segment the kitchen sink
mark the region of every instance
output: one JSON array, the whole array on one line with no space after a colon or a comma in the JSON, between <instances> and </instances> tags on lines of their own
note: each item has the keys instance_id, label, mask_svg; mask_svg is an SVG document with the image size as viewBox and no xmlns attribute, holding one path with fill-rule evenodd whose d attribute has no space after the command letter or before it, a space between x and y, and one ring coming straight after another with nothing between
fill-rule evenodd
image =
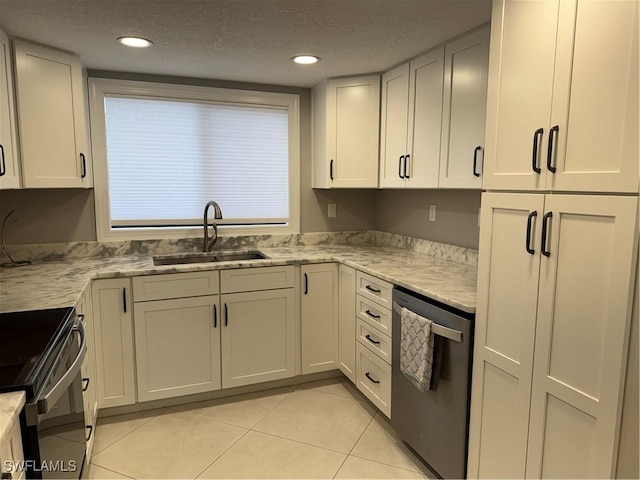
<instances>
[{"instance_id":1,"label":"kitchen sink","mask_svg":"<svg viewBox=\"0 0 640 480\"><path fill-rule=\"evenodd\" d=\"M203 263L212 263L236 261L266 259L270 257L259 251L251 250L247 251L227 251L200 253L178 254L163 255L153 256L153 262L155 266Z\"/></svg>"}]
</instances>

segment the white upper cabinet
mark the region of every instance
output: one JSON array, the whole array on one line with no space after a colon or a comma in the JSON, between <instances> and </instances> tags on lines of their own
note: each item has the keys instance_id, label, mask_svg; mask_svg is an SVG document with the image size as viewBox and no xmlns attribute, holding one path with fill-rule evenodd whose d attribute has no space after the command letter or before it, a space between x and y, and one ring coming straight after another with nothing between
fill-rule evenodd
<instances>
[{"instance_id":1,"label":"white upper cabinet","mask_svg":"<svg viewBox=\"0 0 640 480\"><path fill-rule=\"evenodd\" d=\"M442 123L444 48L440 48L417 59L385 73L382 79L380 173L380 186L390 188L399 187L416 188L437 187Z\"/></svg>"},{"instance_id":2,"label":"white upper cabinet","mask_svg":"<svg viewBox=\"0 0 640 480\"><path fill-rule=\"evenodd\" d=\"M380 101L380 75L363 76L332 79L315 87L312 94L313 100L313 188L374 188L378 186L378 160Z\"/></svg>"},{"instance_id":3,"label":"white upper cabinet","mask_svg":"<svg viewBox=\"0 0 640 480\"><path fill-rule=\"evenodd\" d=\"M638 2L620 1L599 2L578 0L534 2L511 2L496 0L493 5L491 42L490 85L488 96L484 189L616 192L638 192Z\"/></svg>"},{"instance_id":4,"label":"white upper cabinet","mask_svg":"<svg viewBox=\"0 0 640 480\"><path fill-rule=\"evenodd\" d=\"M14 89L9 42L8 38L5 33L0 30L0 151L0 189L16 188L20 188L20 174L18 160L15 114L14 107Z\"/></svg>"},{"instance_id":5,"label":"white upper cabinet","mask_svg":"<svg viewBox=\"0 0 640 480\"><path fill-rule=\"evenodd\" d=\"M439 187L444 188L481 188L481 181L484 148L489 50L489 28L487 27L446 45L445 50L443 111L439 177Z\"/></svg>"},{"instance_id":6,"label":"white upper cabinet","mask_svg":"<svg viewBox=\"0 0 640 480\"><path fill-rule=\"evenodd\" d=\"M85 92L82 68L79 58L72 54L21 41L15 41L16 71L16 90L24 187L92 187L91 161L88 149L85 103Z\"/></svg>"}]
</instances>

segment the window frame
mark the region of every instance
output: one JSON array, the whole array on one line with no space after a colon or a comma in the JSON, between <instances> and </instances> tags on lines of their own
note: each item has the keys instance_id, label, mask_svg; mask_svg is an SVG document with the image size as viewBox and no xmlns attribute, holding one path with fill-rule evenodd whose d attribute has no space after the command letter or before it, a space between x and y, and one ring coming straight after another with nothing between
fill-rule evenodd
<instances>
[{"instance_id":1,"label":"window frame","mask_svg":"<svg viewBox=\"0 0 640 480\"><path fill-rule=\"evenodd\" d=\"M94 183L96 227L97 241L138 240L169 238L190 238L203 236L202 227L171 227L111 228L111 221L109 195L104 98L109 95L120 96L163 98L178 100L209 101L239 105L271 106L288 109L289 203L289 222L285 225L262 225L248 226L222 225L218 226L220 236L276 234L292 234L300 232L300 99L298 94L280 93L198 86L99 78L90 77L88 81L91 137Z\"/></svg>"}]
</instances>

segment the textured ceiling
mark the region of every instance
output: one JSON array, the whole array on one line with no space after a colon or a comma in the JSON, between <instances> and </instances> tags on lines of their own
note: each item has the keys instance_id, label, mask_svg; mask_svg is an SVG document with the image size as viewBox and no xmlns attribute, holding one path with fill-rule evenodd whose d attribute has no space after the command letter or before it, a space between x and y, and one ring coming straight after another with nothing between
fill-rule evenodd
<instances>
[{"instance_id":1,"label":"textured ceiling","mask_svg":"<svg viewBox=\"0 0 640 480\"><path fill-rule=\"evenodd\" d=\"M6 33L77 53L88 68L106 70L170 75L307 87L311 86L329 77L382 71L466 31L490 20L490 0L120 0L0 0L0 25ZM135 35L152 39L154 47L138 50L122 46L114 40L122 35ZM298 66L289 60L292 56L303 53L321 56L322 62L312 66Z\"/></svg>"}]
</instances>

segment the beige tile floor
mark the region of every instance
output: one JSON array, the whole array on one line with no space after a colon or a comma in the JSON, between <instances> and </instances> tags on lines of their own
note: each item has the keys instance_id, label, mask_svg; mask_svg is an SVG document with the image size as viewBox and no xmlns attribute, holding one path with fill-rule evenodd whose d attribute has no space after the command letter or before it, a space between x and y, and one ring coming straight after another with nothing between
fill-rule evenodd
<instances>
[{"instance_id":1,"label":"beige tile floor","mask_svg":"<svg viewBox=\"0 0 640 480\"><path fill-rule=\"evenodd\" d=\"M432 472L397 438L386 419L345 379L334 379L262 392L156 410L101 419L98 424L92 459L88 473L90 479L128 478L143 479L153 478L196 479L231 478L293 479L314 478L364 479L435 478Z\"/></svg>"}]
</instances>

